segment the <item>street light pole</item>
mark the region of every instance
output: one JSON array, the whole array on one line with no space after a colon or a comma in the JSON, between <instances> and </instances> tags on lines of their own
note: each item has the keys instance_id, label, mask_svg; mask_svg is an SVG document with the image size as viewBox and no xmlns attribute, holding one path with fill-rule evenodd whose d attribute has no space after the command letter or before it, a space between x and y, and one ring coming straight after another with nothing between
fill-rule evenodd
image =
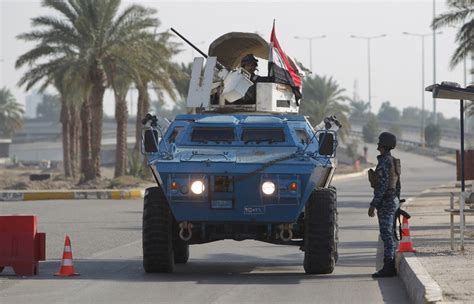
<instances>
[{"instance_id":1,"label":"street light pole","mask_svg":"<svg viewBox=\"0 0 474 304\"><path fill-rule=\"evenodd\" d=\"M463 59L463 83L465 88L467 85L467 77L466 72L467 68L466 55Z\"/></svg>"},{"instance_id":2,"label":"street light pole","mask_svg":"<svg viewBox=\"0 0 474 304\"><path fill-rule=\"evenodd\" d=\"M370 49L371 45L370 43L372 39L374 39L381 38L386 36L386 34L381 34L383 35L369 36L360 36L352 35L349 37L357 39L363 39L367 40L367 48L368 60L367 58L368 64L368 96L369 110L371 113L371 105L372 107L371 100L371 54Z\"/></svg>"},{"instance_id":3,"label":"street light pole","mask_svg":"<svg viewBox=\"0 0 474 304\"><path fill-rule=\"evenodd\" d=\"M425 99L424 84L425 80L424 75L424 52L425 54L424 40L425 36L421 35L422 47L422 51L421 49L422 55L422 66L421 64L422 70L422 78L421 76L422 82L422 93L421 91L422 97L422 118L421 123L420 138L422 145L423 149L425 146L424 130L425 128Z\"/></svg>"},{"instance_id":4,"label":"street light pole","mask_svg":"<svg viewBox=\"0 0 474 304\"><path fill-rule=\"evenodd\" d=\"M294 36L295 39L306 40L308 40L309 44L309 66L311 71L313 71L312 54L313 54L312 49L312 44L313 40L325 38L327 36L325 35L320 35L318 36L305 37L303 36Z\"/></svg>"},{"instance_id":5,"label":"street light pole","mask_svg":"<svg viewBox=\"0 0 474 304\"><path fill-rule=\"evenodd\" d=\"M370 113L372 109L371 96L371 64L370 47L370 43L371 39L367 39L367 52L368 56L367 60L368 64L368 97L369 107L369 111Z\"/></svg>"},{"instance_id":6,"label":"street light pole","mask_svg":"<svg viewBox=\"0 0 474 304\"><path fill-rule=\"evenodd\" d=\"M0 83L0 87L3 86L3 71L0 71L0 81L1 79ZM0 58L0 63L3 63L4 61L4 59L2 58Z\"/></svg>"},{"instance_id":7,"label":"street light pole","mask_svg":"<svg viewBox=\"0 0 474 304\"><path fill-rule=\"evenodd\" d=\"M434 27L433 29L433 34L432 32L433 38L433 84L436 84L436 33ZM437 99L433 98L433 122L436 126L438 122L437 115L437 109L436 100ZM433 21L436 17L436 0L433 0Z\"/></svg>"},{"instance_id":8,"label":"street light pole","mask_svg":"<svg viewBox=\"0 0 474 304\"><path fill-rule=\"evenodd\" d=\"M424 64L425 60L424 56L425 52L425 37L434 35L432 33L422 34L403 32L404 36L405 35L413 36L421 38L421 72L422 102L422 106L421 117L422 115L420 130L420 140L423 147L425 146L424 134L425 124L425 66ZM443 32L438 32L439 35Z\"/></svg>"}]
</instances>

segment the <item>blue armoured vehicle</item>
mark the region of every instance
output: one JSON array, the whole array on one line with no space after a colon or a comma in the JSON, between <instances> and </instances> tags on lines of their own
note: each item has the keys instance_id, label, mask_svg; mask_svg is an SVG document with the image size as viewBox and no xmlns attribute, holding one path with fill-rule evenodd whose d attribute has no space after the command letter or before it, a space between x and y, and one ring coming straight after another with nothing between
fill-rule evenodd
<instances>
[{"instance_id":1,"label":"blue armoured vehicle","mask_svg":"<svg viewBox=\"0 0 474 304\"><path fill-rule=\"evenodd\" d=\"M247 33L228 33L211 44L203 75L203 58L195 58L187 102L188 107L195 107L199 114L178 115L169 125L161 124L157 116L147 115L143 121L143 149L158 186L146 189L143 218L143 264L146 272L172 272L176 263L186 263L189 257L189 245L206 243L225 239L242 240L248 239L283 245L297 245L304 253L304 268L306 273L332 273L337 259L337 214L336 189L330 185L336 166L335 153L339 123L334 117L327 117L318 127L313 127L304 116L298 115L298 102L291 87L274 79L271 75L253 83L247 73L238 67L241 58L250 52L263 59L267 59L271 46L258 35ZM256 92L254 104L239 102L253 85Z\"/></svg>"}]
</instances>

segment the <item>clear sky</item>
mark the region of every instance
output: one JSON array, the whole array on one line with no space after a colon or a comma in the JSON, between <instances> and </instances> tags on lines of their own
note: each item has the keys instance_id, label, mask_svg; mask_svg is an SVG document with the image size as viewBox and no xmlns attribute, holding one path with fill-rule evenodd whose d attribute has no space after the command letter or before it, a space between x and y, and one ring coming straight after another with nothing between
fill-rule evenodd
<instances>
[{"instance_id":1,"label":"clear sky","mask_svg":"<svg viewBox=\"0 0 474 304\"><path fill-rule=\"evenodd\" d=\"M359 97L368 100L367 44L365 40L353 39L350 35L368 36L387 34L384 38L372 40L371 46L372 96L373 109L377 111L383 101L389 100L392 104L400 108L411 106L421 107L421 38L403 35L402 32L431 33L430 25L433 15L433 1L308 1L304 2L290 1L213 1L138 1L124 1L123 7L133 2L156 8L161 22L161 30L175 28L206 51L209 44L223 33L234 31L257 32L269 40L273 19L276 19L277 36L284 51L309 66L309 52L308 41L295 39L294 36L310 36L327 35L324 39L314 40L312 53L314 73L331 76L347 91L347 95L352 98L356 81ZM25 91L15 86L24 71L13 68L17 57L33 46L15 39L17 35L31 30L30 18L40 15L51 15L50 11L40 7L41 0L0 0L0 68L0 87L6 86L11 89L18 101L24 103ZM452 70L449 67L449 59L456 45L454 41L456 29L443 29L443 33L437 36L437 81L446 80L463 83L463 64ZM433 83L433 43L431 36L425 38L425 86ZM437 108L448 117L459 116L457 103L439 99ZM193 53L187 45L183 45L183 52L175 58L176 61L189 62ZM113 100L108 97L105 103L107 113L113 116ZM436 1L437 14L446 10L445 1ZM429 93L425 93L426 109L432 111L432 100ZM468 71L471 64L468 59Z\"/></svg>"}]
</instances>

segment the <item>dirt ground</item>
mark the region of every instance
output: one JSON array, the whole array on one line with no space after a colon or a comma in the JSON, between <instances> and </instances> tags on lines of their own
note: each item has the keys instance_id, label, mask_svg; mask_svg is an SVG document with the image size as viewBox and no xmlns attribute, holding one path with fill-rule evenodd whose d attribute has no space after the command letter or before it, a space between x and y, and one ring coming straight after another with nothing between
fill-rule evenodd
<instances>
[{"instance_id":1,"label":"dirt ground","mask_svg":"<svg viewBox=\"0 0 474 304\"><path fill-rule=\"evenodd\" d=\"M72 189L119 189L144 188L149 186L154 183L153 179L142 179L132 176L125 176L118 178L113 178L114 168L106 167L101 168L102 179L98 181L80 184L76 180L65 178L60 168L54 168L46 169L31 165L31 166L22 165L14 166L0 165L0 190L42 190L55 189L59 190ZM353 166L339 164L336 170L336 175L358 172ZM50 174L50 178L42 181L30 181L30 174ZM372 164L362 164L359 169L362 170Z\"/></svg>"},{"instance_id":2,"label":"dirt ground","mask_svg":"<svg viewBox=\"0 0 474 304\"><path fill-rule=\"evenodd\" d=\"M453 251L450 246L450 235L449 214L443 210L449 207L449 193L453 192L459 195L459 188L453 187L454 183L427 190L408 204L408 212L412 215L410 228L414 246L417 251L416 255L420 261L433 278L440 286L443 292L445 302L464 303L474 303L474 278L473 274L474 266L474 228L472 216L466 216L465 252L460 252L459 227L459 217L455 216L455 245Z\"/></svg>"},{"instance_id":3,"label":"dirt ground","mask_svg":"<svg viewBox=\"0 0 474 304\"><path fill-rule=\"evenodd\" d=\"M27 166L22 165L18 166L0 166L0 190L42 190L55 189L59 190L72 189L117 189L142 188L153 183L153 179L145 180L131 176L125 176L118 178L113 178L114 169L109 167L101 167L102 180L80 184L75 180L65 177L60 169L56 168L45 169L38 166ZM30 181L30 174L50 174L50 178L42 181Z\"/></svg>"}]
</instances>

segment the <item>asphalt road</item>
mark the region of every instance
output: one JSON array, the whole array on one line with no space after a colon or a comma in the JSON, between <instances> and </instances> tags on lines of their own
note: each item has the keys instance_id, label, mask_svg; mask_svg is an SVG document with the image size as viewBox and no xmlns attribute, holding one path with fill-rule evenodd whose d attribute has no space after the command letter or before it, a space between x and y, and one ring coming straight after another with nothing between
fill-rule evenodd
<instances>
[{"instance_id":1,"label":"asphalt road","mask_svg":"<svg viewBox=\"0 0 474 304\"><path fill-rule=\"evenodd\" d=\"M271 245L253 241L224 241L192 246L190 261L185 265L178 265L174 274L145 274L142 267L141 252L141 201L48 201L26 202L0 202L0 214L37 214L39 222L39 231L47 232L47 261L40 264L40 275L33 277L16 277L9 268L0 275L0 303L235 303L404 303L409 301L399 278L373 280L370 275L374 270L378 231L376 219L367 217L367 209L371 194L366 177L337 180L340 229L339 261L333 274L327 275L305 275L302 267L303 255L297 247ZM397 153L402 159L402 182L404 197L408 198L429 187L454 179L454 166L436 162L429 158L403 153ZM61 278L52 276L59 268L65 233L71 237L75 268L81 275L77 277ZM370 157L374 158L374 147L370 147Z\"/></svg>"}]
</instances>

